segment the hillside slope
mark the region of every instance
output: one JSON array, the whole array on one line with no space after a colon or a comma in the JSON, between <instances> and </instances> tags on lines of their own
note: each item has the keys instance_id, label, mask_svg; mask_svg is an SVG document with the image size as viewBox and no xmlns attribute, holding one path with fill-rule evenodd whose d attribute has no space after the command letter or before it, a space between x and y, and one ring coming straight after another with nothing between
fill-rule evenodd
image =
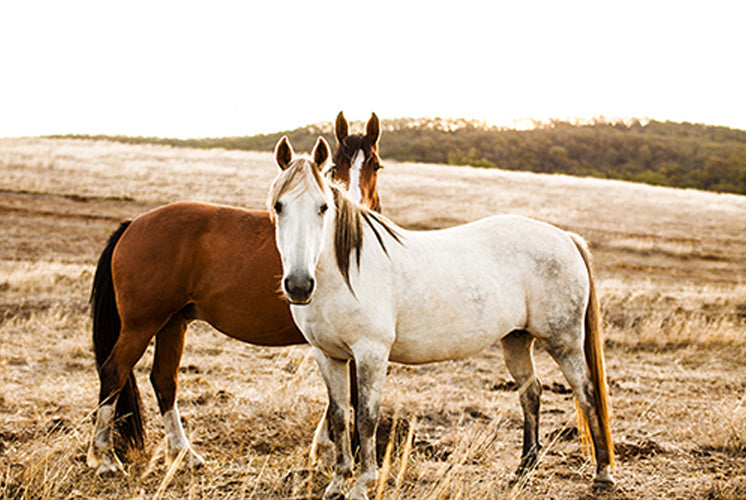
<instances>
[{"instance_id":1,"label":"hillside slope","mask_svg":"<svg viewBox=\"0 0 746 500\"><path fill-rule=\"evenodd\" d=\"M384 133L381 147L385 158L391 160L454 164L548 173L565 173L573 175L629 180L652 184L746 194L746 131L696 124L633 120L629 123L598 121L587 124L573 124L557 121L537 125L534 129L521 131L488 126L469 120L426 119L388 119L382 122ZM333 144L332 123L321 123L286 131L249 137L235 137L185 140L150 138L112 137L108 139L131 143L152 143L203 148L219 148L270 151L281 135L288 135L300 150L308 150L319 135L324 135Z\"/></svg>"},{"instance_id":2,"label":"hillside slope","mask_svg":"<svg viewBox=\"0 0 746 500\"><path fill-rule=\"evenodd\" d=\"M580 233L590 241L602 271L634 273L653 278L735 282L746 279L746 197L685 189L673 189L619 181L475 168L390 161L385 155L379 182L384 213L405 227L434 228L462 223L497 213L517 213L534 217ZM101 141L42 139L0 139L0 187L5 211L16 193L67 193L81 199L113 199L123 211L130 204L133 217L145 208L183 199L222 203L263 210L266 191L277 170L270 153L172 148L152 145L130 145ZM84 201L70 205L78 212L87 209ZM13 205L31 204L31 200L13 200Z\"/></svg>"}]
</instances>

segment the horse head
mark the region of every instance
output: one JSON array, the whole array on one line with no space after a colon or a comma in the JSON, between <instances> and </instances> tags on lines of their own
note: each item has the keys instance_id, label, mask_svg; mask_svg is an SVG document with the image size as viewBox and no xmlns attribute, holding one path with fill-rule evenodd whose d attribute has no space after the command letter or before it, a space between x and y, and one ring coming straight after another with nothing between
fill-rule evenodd
<instances>
[{"instance_id":1,"label":"horse head","mask_svg":"<svg viewBox=\"0 0 746 500\"><path fill-rule=\"evenodd\" d=\"M367 123L365 135L355 134L349 134L349 125L342 112L337 115L335 127L335 134L338 146L333 158L333 166L331 170L332 179L341 185L351 199L358 203L380 212L380 202L378 196L377 186L378 170L382 167L377 152L378 141L380 137L380 124L377 116L374 112Z\"/></svg>"},{"instance_id":2,"label":"horse head","mask_svg":"<svg viewBox=\"0 0 746 500\"><path fill-rule=\"evenodd\" d=\"M281 171L273 183L268 196L268 210L276 225L276 242L281 258L283 270L281 285L284 295L291 304L302 305L309 303L314 289L314 273L323 248L325 233L332 224L331 212L334 205L333 195L327 183L323 180L321 172L330 155L329 144L320 136L313 149L311 158L295 155L287 137L282 137L275 149L275 160Z\"/></svg>"}]
</instances>

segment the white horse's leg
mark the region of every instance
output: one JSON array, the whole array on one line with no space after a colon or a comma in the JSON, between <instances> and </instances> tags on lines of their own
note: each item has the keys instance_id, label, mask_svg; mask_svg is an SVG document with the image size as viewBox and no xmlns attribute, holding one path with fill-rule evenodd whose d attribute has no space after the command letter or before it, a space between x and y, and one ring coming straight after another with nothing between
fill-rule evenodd
<instances>
[{"instance_id":1,"label":"white horse's leg","mask_svg":"<svg viewBox=\"0 0 746 500\"><path fill-rule=\"evenodd\" d=\"M323 498L327 500L335 498L342 494L345 480L351 475L353 462L351 454L349 434L347 429L348 417L349 395L347 362L333 359L329 357L320 350L314 346L314 354L327 387L329 399L328 417L332 427L332 432L335 437L336 459L334 475L332 481L326 489Z\"/></svg>"},{"instance_id":2,"label":"white horse's leg","mask_svg":"<svg viewBox=\"0 0 746 500\"><path fill-rule=\"evenodd\" d=\"M182 424L177 405L175 403L173 408L165 412L162 417L167 439L167 454L168 460L174 460L180 453L184 452L184 463L191 468L195 468L204 465L205 462L203 458L193 450L185 434Z\"/></svg>"},{"instance_id":3,"label":"white horse's leg","mask_svg":"<svg viewBox=\"0 0 746 500\"><path fill-rule=\"evenodd\" d=\"M312 463L320 461L325 466L329 465L333 462L334 456L334 445L329 432L330 418L328 414L330 409L329 404L325 410L315 432L311 448L309 455Z\"/></svg>"},{"instance_id":4,"label":"white horse's leg","mask_svg":"<svg viewBox=\"0 0 746 500\"><path fill-rule=\"evenodd\" d=\"M87 465L96 469L96 475L100 474L124 472L123 466L113 450L113 438L112 436L116 401L100 406L97 411L95 428L92 440L87 455Z\"/></svg>"},{"instance_id":5,"label":"white horse's leg","mask_svg":"<svg viewBox=\"0 0 746 500\"><path fill-rule=\"evenodd\" d=\"M547 350L558 364L570 385L577 400L588 422L592 437L597 466L596 475L593 482L598 485L609 485L614 483L610 470L610 458L604 445L604 434L602 430L592 383L586 361L582 343L582 335L578 334L572 343L561 345L556 340L547 343Z\"/></svg>"},{"instance_id":6,"label":"white horse's leg","mask_svg":"<svg viewBox=\"0 0 746 500\"><path fill-rule=\"evenodd\" d=\"M541 445L539 441L539 420L540 398L542 387L540 381L536 375L533 355L534 337L526 331L515 331L501 340L505 362L509 371L518 385L518 393L524 417L523 440L523 447L520 465L516 472L516 476L520 476L535 465Z\"/></svg>"},{"instance_id":7,"label":"white horse's leg","mask_svg":"<svg viewBox=\"0 0 746 500\"><path fill-rule=\"evenodd\" d=\"M382 346L366 344L365 348L357 350L353 347L355 354L358 395L358 402L356 410L356 419L360 441L361 463L361 474L347 497L351 500L367 500L367 490L376 483L378 475L376 456L376 431L378 424L381 398L387 369L389 350L386 346Z\"/></svg>"}]
</instances>

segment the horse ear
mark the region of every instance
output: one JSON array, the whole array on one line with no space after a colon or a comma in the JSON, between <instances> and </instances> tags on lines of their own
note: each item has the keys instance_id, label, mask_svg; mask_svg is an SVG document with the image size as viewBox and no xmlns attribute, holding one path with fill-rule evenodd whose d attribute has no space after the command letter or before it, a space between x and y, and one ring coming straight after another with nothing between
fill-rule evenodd
<instances>
[{"instance_id":1,"label":"horse ear","mask_svg":"<svg viewBox=\"0 0 746 500\"><path fill-rule=\"evenodd\" d=\"M277 164L282 171L288 168L291 162L294 155L293 149L287 137L288 136L283 136L277 144L275 148L275 159Z\"/></svg>"},{"instance_id":2,"label":"horse ear","mask_svg":"<svg viewBox=\"0 0 746 500\"><path fill-rule=\"evenodd\" d=\"M372 113L366 127L366 137L371 145L375 147L377 143L380 136L380 126L378 118L376 114Z\"/></svg>"},{"instance_id":3,"label":"horse ear","mask_svg":"<svg viewBox=\"0 0 746 500\"><path fill-rule=\"evenodd\" d=\"M328 142L321 135L317 140L312 152L313 159L316 166L320 169L323 165L330 157L330 148Z\"/></svg>"},{"instance_id":4,"label":"horse ear","mask_svg":"<svg viewBox=\"0 0 746 500\"><path fill-rule=\"evenodd\" d=\"M335 135L337 140L340 145L348 135L348 123L343 114L344 113L340 111L336 118L335 131Z\"/></svg>"}]
</instances>

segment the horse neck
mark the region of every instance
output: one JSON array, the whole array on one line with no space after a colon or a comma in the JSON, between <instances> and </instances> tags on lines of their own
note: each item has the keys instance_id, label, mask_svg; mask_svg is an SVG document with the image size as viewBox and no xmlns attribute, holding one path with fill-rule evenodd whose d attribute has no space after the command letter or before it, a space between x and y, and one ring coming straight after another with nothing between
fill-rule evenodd
<instances>
[{"instance_id":1,"label":"horse neck","mask_svg":"<svg viewBox=\"0 0 746 500\"><path fill-rule=\"evenodd\" d=\"M364 255L373 252L382 252L381 257L389 258L389 249L402 243L401 238L403 230L372 210L356 205L346 198L342 191L334 191L335 204L333 245L337 267L344 280L349 284L349 272L354 272L363 259Z\"/></svg>"},{"instance_id":2,"label":"horse neck","mask_svg":"<svg viewBox=\"0 0 746 500\"><path fill-rule=\"evenodd\" d=\"M320 287L324 282L336 286L338 280L345 287L343 275L338 265L336 254L336 212L333 217L325 226L323 236L322 249L315 271L317 281Z\"/></svg>"}]
</instances>

